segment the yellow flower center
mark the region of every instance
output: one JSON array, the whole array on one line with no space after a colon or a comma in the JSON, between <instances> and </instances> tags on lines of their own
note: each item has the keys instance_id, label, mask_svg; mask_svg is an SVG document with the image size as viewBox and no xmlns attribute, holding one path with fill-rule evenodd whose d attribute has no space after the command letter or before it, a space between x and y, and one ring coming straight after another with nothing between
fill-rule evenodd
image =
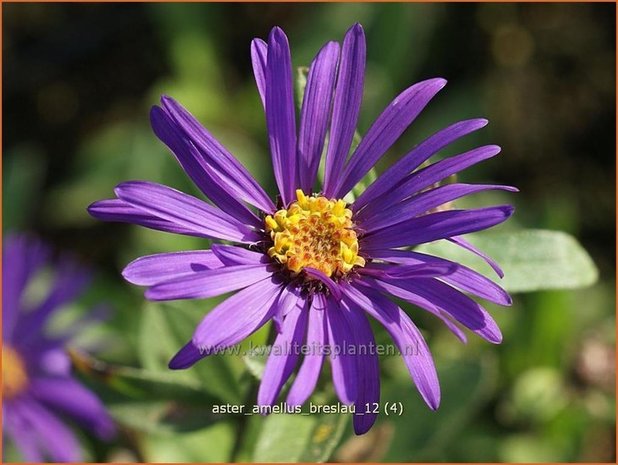
<instances>
[{"instance_id":1,"label":"yellow flower center","mask_svg":"<svg viewBox=\"0 0 618 465\"><path fill-rule=\"evenodd\" d=\"M296 192L297 200L290 205L288 209L282 209L265 218L266 232L270 233L274 245L268 249L268 255L276 259L295 275L307 267L318 269L330 277L334 275L340 276L348 272L355 266L365 266L365 260L358 255L359 247L356 233L353 229L352 211L346 208L346 203L342 200L330 200L321 196L307 197L300 188Z\"/></svg>"},{"instance_id":2,"label":"yellow flower center","mask_svg":"<svg viewBox=\"0 0 618 465\"><path fill-rule=\"evenodd\" d=\"M3 396L9 399L14 397L24 391L28 384L28 377L23 360L19 354L15 350L6 345L2 347L2 369L3 391Z\"/></svg>"}]
</instances>

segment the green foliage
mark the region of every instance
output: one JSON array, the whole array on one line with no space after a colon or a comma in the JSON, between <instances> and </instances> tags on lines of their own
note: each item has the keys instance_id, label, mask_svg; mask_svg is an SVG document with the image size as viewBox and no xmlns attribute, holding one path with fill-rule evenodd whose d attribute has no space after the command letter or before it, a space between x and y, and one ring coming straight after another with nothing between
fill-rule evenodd
<instances>
[{"instance_id":1,"label":"green foliage","mask_svg":"<svg viewBox=\"0 0 618 465\"><path fill-rule=\"evenodd\" d=\"M528 292L551 289L574 289L589 286L598 280L598 270L588 254L574 237L561 231L536 230L477 233L469 237L469 241L497 261L505 273L504 279L499 283L510 292ZM464 249L445 241L419 246L420 251L447 258L479 270L491 277L495 275L483 261Z\"/></svg>"},{"instance_id":2,"label":"green foliage","mask_svg":"<svg viewBox=\"0 0 618 465\"><path fill-rule=\"evenodd\" d=\"M346 424L349 420L348 416L335 414L306 414L302 415L296 414L281 414L270 416L265 420L254 451L253 462L322 462L327 461L342 437Z\"/></svg>"}]
</instances>

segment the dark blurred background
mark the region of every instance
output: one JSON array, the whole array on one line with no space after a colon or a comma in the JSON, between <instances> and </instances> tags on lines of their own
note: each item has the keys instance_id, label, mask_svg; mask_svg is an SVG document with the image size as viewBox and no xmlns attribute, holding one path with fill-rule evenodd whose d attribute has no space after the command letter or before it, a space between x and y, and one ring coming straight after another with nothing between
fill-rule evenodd
<instances>
[{"instance_id":1,"label":"dark blurred background","mask_svg":"<svg viewBox=\"0 0 618 465\"><path fill-rule=\"evenodd\" d=\"M148 109L167 93L185 105L274 192L262 111L251 72L249 44L253 37L266 37L272 25L280 25L290 37L294 66L307 65L325 40L340 40L353 22L362 22L368 41L367 75L360 127L361 135L391 98L413 82L438 75L450 81L392 151L397 156L433 132L457 120L481 116L489 118L490 126L450 150L493 142L503 146L501 156L463 175L474 182L500 182L520 187L521 193L506 199L518 207L511 227L560 229L577 236L601 270L599 284L578 292L552 291L516 296L513 309L496 309L498 321L505 330L505 343L498 348L475 342L462 351L431 319L421 320L433 335L430 343L438 360L457 360L460 351L491 366L482 385L472 407L455 411L459 427L445 432L445 418L426 423L441 432L427 439L418 429L424 417L381 421L369 436L345 440L333 460L562 461L614 461L615 444L614 350L615 264L615 4L35 4L3 4L3 228L34 231L61 249L72 250L101 271L95 295L108 297L120 310L109 326L113 342L105 355L118 363L137 364L134 348L142 296L119 279L119 270L132 258L147 253L203 247L197 239L172 237L126 225L99 223L88 217L84 209L94 200L111 197L114 185L129 178L159 181L191 193L197 192L149 129ZM470 401L454 389L443 392L463 407ZM384 391L397 397L397 375ZM151 461L177 457L153 454L144 457ZM97 450L93 458L105 460L110 452Z\"/></svg>"}]
</instances>

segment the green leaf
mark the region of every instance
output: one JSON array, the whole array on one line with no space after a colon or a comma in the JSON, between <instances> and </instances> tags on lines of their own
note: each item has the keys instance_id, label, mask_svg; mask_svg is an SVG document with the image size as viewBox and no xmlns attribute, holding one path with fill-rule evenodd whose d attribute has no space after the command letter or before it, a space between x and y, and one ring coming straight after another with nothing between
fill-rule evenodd
<instances>
[{"instance_id":1,"label":"green leaf","mask_svg":"<svg viewBox=\"0 0 618 465\"><path fill-rule=\"evenodd\" d=\"M437 369L439 374L442 394L440 407L435 411L431 411L421 399L413 385L402 363L398 363L397 379L389 383L385 383L381 403L392 402L402 402L404 410L400 416L392 414L388 416L380 415L377 426L384 422L392 422L394 426L394 433L391 446L387 455L382 459L386 462L394 462L443 461L445 449L470 422L471 417L477 413L490 398L496 388L497 372L496 359L488 355L475 360L457 359L437 363Z\"/></svg>"},{"instance_id":2,"label":"green leaf","mask_svg":"<svg viewBox=\"0 0 618 465\"><path fill-rule=\"evenodd\" d=\"M330 415L306 414L273 414L265 419L254 452L253 461L258 462L324 462L329 458L340 441L347 422L350 416L334 414Z\"/></svg>"},{"instance_id":3,"label":"green leaf","mask_svg":"<svg viewBox=\"0 0 618 465\"><path fill-rule=\"evenodd\" d=\"M200 430L182 434L152 434L143 438L142 445L142 451L145 461L152 462L183 463L198 462L225 462L232 447L234 430L232 425L228 422L220 422Z\"/></svg>"},{"instance_id":4,"label":"green leaf","mask_svg":"<svg viewBox=\"0 0 618 465\"><path fill-rule=\"evenodd\" d=\"M505 276L501 282L489 267L479 258L467 251L447 241L443 241L419 246L418 251L447 258L475 269L495 280L510 292L527 292L552 289L572 289L590 286L598 280L598 271L590 256L574 237L561 231L539 230L525 230L475 234L466 239L497 261L504 270Z\"/></svg>"},{"instance_id":5,"label":"green leaf","mask_svg":"<svg viewBox=\"0 0 618 465\"><path fill-rule=\"evenodd\" d=\"M110 364L92 357L84 353L71 350L70 354L74 365L85 377L97 379L114 391L129 397L143 401L150 400L169 400L189 402L203 404L210 404L215 401L214 397L205 394L198 380L185 377L181 378L170 372L149 371L137 368Z\"/></svg>"},{"instance_id":6,"label":"green leaf","mask_svg":"<svg viewBox=\"0 0 618 465\"><path fill-rule=\"evenodd\" d=\"M265 367L268 357L268 346L262 346L257 350L255 349L243 356L243 360L246 366L249 371L256 379L261 380ZM263 348L265 350L260 350Z\"/></svg>"},{"instance_id":7,"label":"green leaf","mask_svg":"<svg viewBox=\"0 0 618 465\"><path fill-rule=\"evenodd\" d=\"M299 110L301 109L305 91L309 69L308 67L301 67L296 68L296 78L295 85L296 89L295 93L296 97L296 103Z\"/></svg>"},{"instance_id":8,"label":"green leaf","mask_svg":"<svg viewBox=\"0 0 618 465\"><path fill-rule=\"evenodd\" d=\"M180 382L191 383L198 383L202 390L226 402L235 403L240 402L241 394L236 373L232 365L233 357L220 354L207 357L187 370L170 371L167 365L170 358L183 346L190 340L197 324L205 314L205 309L210 308L216 304L216 298L206 301L184 302L173 304L148 304L144 306L139 338L139 355L143 366L152 371L164 371L168 373Z\"/></svg>"},{"instance_id":9,"label":"green leaf","mask_svg":"<svg viewBox=\"0 0 618 465\"><path fill-rule=\"evenodd\" d=\"M151 402L137 401L129 402L107 402L106 407L115 420L126 427L144 433L162 435L172 435L200 430L218 422L222 418L213 414L211 406L189 405L166 401Z\"/></svg>"}]
</instances>

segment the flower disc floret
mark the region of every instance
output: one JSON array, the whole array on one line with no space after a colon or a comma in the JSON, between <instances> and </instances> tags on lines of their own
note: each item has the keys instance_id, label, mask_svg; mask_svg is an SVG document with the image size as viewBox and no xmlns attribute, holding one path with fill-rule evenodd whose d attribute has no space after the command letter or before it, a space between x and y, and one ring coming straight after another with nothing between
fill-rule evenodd
<instances>
[{"instance_id":1,"label":"flower disc floret","mask_svg":"<svg viewBox=\"0 0 618 465\"><path fill-rule=\"evenodd\" d=\"M2 365L3 393L4 397L8 399L14 398L26 389L29 381L25 365L20 355L14 349L9 346L4 346L2 350Z\"/></svg>"},{"instance_id":2,"label":"flower disc floret","mask_svg":"<svg viewBox=\"0 0 618 465\"><path fill-rule=\"evenodd\" d=\"M328 199L322 196L307 196L300 188L296 192L297 200L286 209L279 210L273 215L268 215L265 219L265 229L274 243L268 250L268 255L284 265L295 276L306 267L315 268L330 277L344 275L357 266L365 266L365 260L359 255L359 247L357 235L353 228L352 213L343 200Z\"/></svg>"}]
</instances>

